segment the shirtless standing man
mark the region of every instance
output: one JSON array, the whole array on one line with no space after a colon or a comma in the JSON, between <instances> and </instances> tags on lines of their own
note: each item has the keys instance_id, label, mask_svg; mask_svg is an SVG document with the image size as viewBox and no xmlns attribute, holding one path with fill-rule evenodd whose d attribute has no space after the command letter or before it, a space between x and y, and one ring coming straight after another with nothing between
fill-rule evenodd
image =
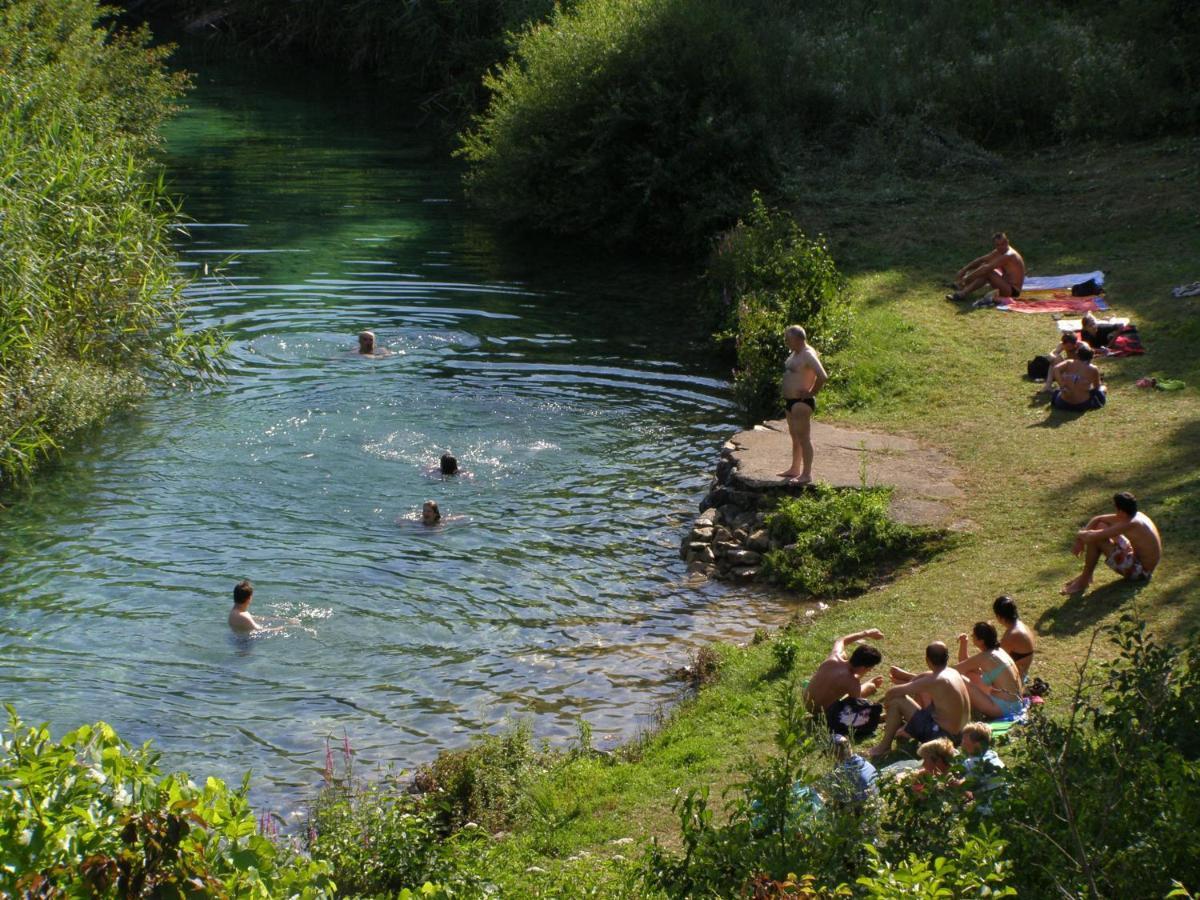
<instances>
[{"instance_id":1,"label":"shirtless standing man","mask_svg":"<svg viewBox=\"0 0 1200 900\"><path fill-rule=\"evenodd\" d=\"M946 299L956 301L966 300L973 291L989 285L995 289L1000 297L1018 298L1026 276L1026 266L1020 253L1010 245L1005 232L998 232L993 235L994 250L970 262L957 272L955 284L957 289L953 293L946 295Z\"/></svg>"},{"instance_id":2,"label":"shirtless standing man","mask_svg":"<svg viewBox=\"0 0 1200 900\"><path fill-rule=\"evenodd\" d=\"M815 350L807 344L807 337L804 327L792 325L785 330L785 340L791 353L786 361L782 384L782 392L786 407L786 415L792 447L791 467L778 475L796 484L806 484L812 481L813 448L811 440L811 422L815 409L815 397L829 378Z\"/></svg>"},{"instance_id":3,"label":"shirtless standing man","mask_svg":"<svg viewBox=\"0 0 1200 900\"><path fill-rule=\"evenodd\" d=\"M866 682L860 682L860 678L881 661L882 656L876 648L867 645L856 647L848 660L845 655L844 648L846 644L856 643L866 638L878 640L883 638L882 632L877 629L870 629L836 638L828 656L819 666L804 689L804 701L810 712L824 714L830 706L847 696L852 698L869 697L883 684L883 676L878 676Z\"/></svg>"},{"instance_id":4,"label":"shirtless standing man","mask_svg":"<svg viewBox=\"0 0 1200 900\"><path fill-rule=\"evenodd\" d=\"M1108 566L1128 581L1148 581L1161 559L1163 548L1159 531L1151 519L1139 511L1135 497L1130 492L1119 492L1113 498L1115 513L1093 517L1083 529L1077 532L1072 549L1074 555L1085 554L1084 568L1080 575L1063 586L1061 593L1068 596L1084 592L1091 584L1098 560L1103 555Z\"/></svg>"},{"instance_id":5,"label":"shirtless standing man","mask_svg":"<svg viewBox=\"0 0 1200 900\"><path fill-rule=\"evenodd\" d=\"M937 640L926 647L925 658L931 670L918 676L893 666L889 672L895 685L886 692L884 699L887 715L884 734L880 742L867 753L870 758L881 758L890 751L895 737L902 727L907 735L922 743L944 737L957 742L971 715L971 707L966 681L954 668L948 667L949 653L945 644ZM913 696L920 696L926 705L921 706Z\"/></svg>"}]
</instances>

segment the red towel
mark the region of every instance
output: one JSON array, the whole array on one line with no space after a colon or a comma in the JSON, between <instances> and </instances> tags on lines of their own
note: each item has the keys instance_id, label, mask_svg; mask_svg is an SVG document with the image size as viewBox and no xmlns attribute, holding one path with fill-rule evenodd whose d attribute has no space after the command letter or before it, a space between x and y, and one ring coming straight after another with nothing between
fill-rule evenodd
<instances>
[{"instance_id":1,"label":"red towel","mask_svg":"<svg viewBox=\"0 0 1200 900\"><path fill-rule=\"evenodd\" d=\"M1078 297L1055 295L1053 299L1039 300L1023 300L1019 299L1003 300L1003 305L996 307L1003 310L1026 313L1079 313L1100 311L1108 308L1101 296Z\"/></svg>"}]
</instances>

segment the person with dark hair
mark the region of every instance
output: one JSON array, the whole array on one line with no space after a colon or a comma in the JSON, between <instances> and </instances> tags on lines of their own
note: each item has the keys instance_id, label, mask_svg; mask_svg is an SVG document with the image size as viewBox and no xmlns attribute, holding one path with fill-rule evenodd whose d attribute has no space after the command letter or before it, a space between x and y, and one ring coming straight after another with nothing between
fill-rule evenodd
<instances>
[{"instance_id":1,"label":"person with dark hair","mask_svg":"<svg viewBox=\"0 0 1200 900\"><path fill-rule=\"evenodd\" d=\"M862 677L879 663L883 657L878 649L868 645L857 646L847 660L844 645L858 642L866 638L878 640L884 636L878 629L870 629L839 637L834 641L830 652L807 683L804 690L804 702L813 716L824 716L832 732L840 734L849 734L852 729L857 736L864 736L874 730L882 714L882 707L866 699L874 694L883 683L882 675L863 683Z\"/></svg>"},{"instance_id":2,"label":"person with dark hair","mask_svg":"<svg viewBox=\"0 0 1200 900\"><path fill-rule=\"evenodd\" d=\"M1103 407L1106 402L1106 387L1102 384L1099 370L1092 362L1094 354L1091 348L1085 344L1080 344L1073 357L1062 361L1053 366L1047 379L1047 387L1057 382L1058 388L1053 390L1050 404L1061 411L1082 412Z\"/></svg>"},{"instance_id":3,"label":"person with dark hair","mask_svg":"<svg viewBox=\"0 0 1200 900\"><path fill-rule=\"evenodd\" d=\"M1163 549L1161 537L1155 524L1148 516L1139 511L1137 500L1130 492L1119 492L1113 498L1115 513L1093 517L1076 535L1072 548L1073 555L1084 555L1084 566L1080 575L1063 585L1061 593L1068 596L1084 592L1090 586L1098 560L1103 556L1108 567L1128 581L1148 581L1161 560Z\"/></svg>"},{"instance_id":4,"label":"person with dark hair","mask_svg":"<svg viewBox=\"0 0 1200 900\"><path fill-rule=\"evenodd\" d=\"M440 457L439 465L440 471L443 476L452 476L457 474L459 470L457 458L447 452Z\"/></svg>"},{"instance_id":5,"label":"person with dark hair","mask_svg":"<svg viewBox=\"0 0 1200 900\"><path fill-rule=\"evenodd\" d=\"M970 696L966 682L956 669L948 666L949 653L944 643L936 641L927 646L925 656L930 671L917 675L893 666L890 671L894 686L887 691L883 699L887 714L883 739L867 753L870 758L880 758L889 753L896 735L903 734L921 743L945 736L956 742L971 716ZM928 700L923 707L915 697Z\"/></svg>"},{"instance_id":6,"label":"person with dark hair","mask_svg":"<svg viewBox=\"0 0 1200 900\"><path fill-rule=\"evenodd\" d=\"M423 525L430 526L437 525L442 519L442 514L436 501L432 500L428 500L423 503L421 514L421 521Z\"/></svg>"},{"instance_id":7,"label":"person with dark hair","mask_svg":"<svg viewBox=\"0 0 1200 900\"><path fill-rule=\"evenodd\" d=\"M993 602L993 611L997 620L1006 629L1000 639L1000 645L1014 661L1022 678L1027 675L1035 652L1035 640L1032 632L1019 617L1016 601L1010 596L1000 596Z\"/></svg>"},{"instance_id":8,"label":"person with dark hair","mask_svg":"<svg viewBox=\"0 0 1200 900\"><path fill-rule=\"evenodd\" d=\"M250 614L249 609L254 589L251 581L243 580L236 585L233 591L233 597L234 603L228 618L229 627L234 631L242 634L283 631L283 626L276 626L268 627L261 624Z\"/></svg>"},{"instance_id":9,"label":"person with dark hair","mask_svg":"<svg viewBox=\"0 0 1200 900\"><path fill-rule=\"evenodd\" d=\"M989 622L976 622L972 634L977 652L973 655L969 654L967 633L958 635L959 648L958 652L959 660L955 667L967 680L972 710L989 718L1011 718L1020 714L1023 709L1020 673L1014 661L1002 647L996 630Z\"/></svg>"},{"instance_id":10,"label":"person with dark hair","mask_svg":"<svg viewBox=\"0 0 1200 900\"><path fill-rule=\"evenodd\" d=\"M997 232L992 236L993 250L963 266L956 275L954 292L945 296L947 300L958 301L969 299L970 294L979 289L990 285L1001 298L1018 298L1026 276L1026 266L1020 253L1010 245L1005 232Z\"/></svg>"}]
</instances>

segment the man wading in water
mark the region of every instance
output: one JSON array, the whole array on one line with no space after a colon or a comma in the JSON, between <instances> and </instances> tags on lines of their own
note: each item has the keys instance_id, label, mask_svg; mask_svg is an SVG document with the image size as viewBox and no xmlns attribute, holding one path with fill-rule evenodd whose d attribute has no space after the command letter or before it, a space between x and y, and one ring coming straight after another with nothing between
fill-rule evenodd
<instances>
[{"instance_id":1,"label":"man wading in water","mask_svg":"<svg viewBox=\"0 0 1200 900\"><path fill-rule=\"evenodd\" d=\"M786 415L792 446L792 465L778 476L798 485L812 482L813 448L811 438L811 419L815 412L815 397L829 379L815 350L807 344L806 330L798 325L791 325L785 331L785 340L791 353L786 361L782 384L782 392L786 408Z\"/></svg>"}]
</instances>

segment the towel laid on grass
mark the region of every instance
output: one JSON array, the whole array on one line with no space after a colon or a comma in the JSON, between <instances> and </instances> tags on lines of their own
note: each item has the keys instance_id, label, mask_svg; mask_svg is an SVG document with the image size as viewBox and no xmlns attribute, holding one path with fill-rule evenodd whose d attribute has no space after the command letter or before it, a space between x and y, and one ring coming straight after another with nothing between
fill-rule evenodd
<instances>
[{"instance_id":1,"label":"towel laid on grass","mask_svg":"<svg viewBox=\"0 0 1200 900\"><path fill-rule=\"evenodd\" d=\"M1026 313L1077 313L1103 311L1110 309L1102 296L1074 297L1068 292L1055 292L1045 295L1044 299L1040 297L1027 298L1024 291L1020 299L998 298L1002 302L994 308L999 310Z\"/></svg>"},{"instance_id":2,"label":"towel laid on grass","mask_svg":"<svg viewBox=\"0 0 1200 900\"><path fill-rule=\"evenodd\" d=\"M1048 276L1027 276L1023 282L1022 293L1026 293L1042 291L1069 291L1075 285L1084 283L1090 280L1094 281L1097 285L1104 285L1104 272L1097 270L1085 273Z\"/></svg>"}]
</instances>

